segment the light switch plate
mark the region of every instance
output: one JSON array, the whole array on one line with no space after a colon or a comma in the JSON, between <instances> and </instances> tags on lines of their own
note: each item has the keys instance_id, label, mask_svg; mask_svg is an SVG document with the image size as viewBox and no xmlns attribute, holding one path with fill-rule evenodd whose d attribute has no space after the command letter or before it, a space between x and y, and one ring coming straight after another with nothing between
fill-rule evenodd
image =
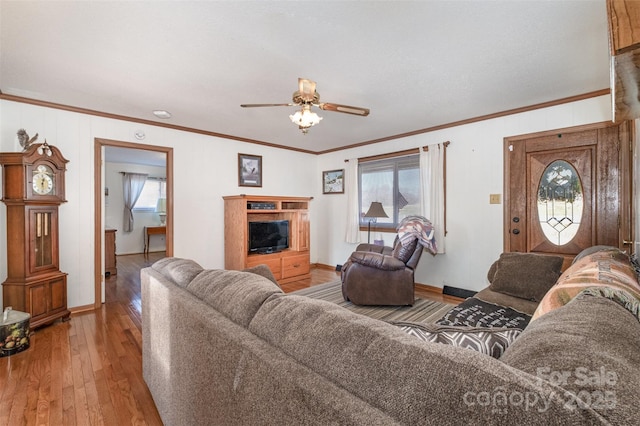
<instances>
[{"instance_id":1,"label":"light switch plate","mask_svg":"<svg viewBox=\"0 0 640 426\"><path fill-rule=\"evenodd\" d=\"M490 204L500 204L501 202L501 194L490 194Z\"/></svg>"}]
</instances>

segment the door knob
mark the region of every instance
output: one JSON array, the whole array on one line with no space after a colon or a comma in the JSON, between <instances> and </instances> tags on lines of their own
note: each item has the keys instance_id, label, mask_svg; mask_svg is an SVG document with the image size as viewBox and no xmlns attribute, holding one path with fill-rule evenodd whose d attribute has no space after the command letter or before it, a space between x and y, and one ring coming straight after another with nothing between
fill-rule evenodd
<instances>
[{"instance_id":1,"label":"door knob","mask_svg":"<svg viewBox=\"0 0 640 426\"><path fill-rule=\"evenodd\" d=\"M512 221L515 223L518 223L520 221L519 217L513 217Z\"/></svg>"},{"instance_id":2,"label":"door knob","mask_svg":"<svg viewBox=\"0 0 640 426\"><path fill-rule=\"evenodd\" d=\"M520 232L520 230L516 228L517 229L513 229L512 232L513 234L518 235Z\"/></svg>"}]
</instances>

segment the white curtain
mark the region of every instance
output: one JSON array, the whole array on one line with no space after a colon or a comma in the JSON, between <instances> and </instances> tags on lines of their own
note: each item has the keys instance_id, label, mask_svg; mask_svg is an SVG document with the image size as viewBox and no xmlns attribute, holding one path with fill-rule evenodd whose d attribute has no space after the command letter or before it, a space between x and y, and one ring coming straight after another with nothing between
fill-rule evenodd
<instances>
[{"instance_id":1,"label":"white curtain","mask_svg":"<svg viewBox=\"0 0 640 426\"><path fill-rule=\"evenodd\" d=\"M128 232L133 231L134 219L132 210L141 193L148 175L147 174L133 173L123 173L124 210L123 231Z\"/></svg>"},{"instance_id":2,"label":"white curtain","mask_svg":"<svg viewBox=\"0 0 640 426\"><path fill-rule=\"evenodd\" d=\"M437 250L439 254L445 253L445 229L444 192L444 153L445 147L441 144L435 144L427 147L428 151L421 147L420 156L421 209L422 215L431 221L434 227Z\"/></svg>"},{"instance_id":3,"label":"white curtain","mask_svg":"<svg viewBox=\"0 0 640 426\"><path fill-rule=\"evenodd\" d=\"M345 238L345 242L350 243L360 243L360 216L358 194L358 161L355 157L354 159L349 159L345 175L345 189L347 196L347 222Z\"/></svg>"}]
</instances>

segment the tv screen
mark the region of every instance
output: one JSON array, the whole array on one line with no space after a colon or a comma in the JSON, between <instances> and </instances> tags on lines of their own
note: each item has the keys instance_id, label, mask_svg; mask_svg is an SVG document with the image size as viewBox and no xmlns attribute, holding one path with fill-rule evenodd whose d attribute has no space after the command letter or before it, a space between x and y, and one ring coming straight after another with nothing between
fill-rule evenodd
<instances>
[{"instance_id":1,"label":"tv screen","mask_svg":"<svg viewBox=\"0 0 640 426\"><path fill-rule=\"evenodd\" d=\"M283 250L289 247L289 220L275 220L277 221L249 222L249 253L271 253Z\"/></svg>"}]
</instances>

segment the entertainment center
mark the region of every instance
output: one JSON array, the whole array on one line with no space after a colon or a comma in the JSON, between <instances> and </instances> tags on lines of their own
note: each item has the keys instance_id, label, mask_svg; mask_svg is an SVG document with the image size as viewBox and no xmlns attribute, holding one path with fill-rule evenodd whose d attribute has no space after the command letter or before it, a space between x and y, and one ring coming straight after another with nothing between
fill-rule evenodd
<instances>
[{"instance_id":1,"label":"entertainment center","mask_svg":"<svg viewBox=\"0 0 640 426\"><path fill-rule=\"evenodd\" d=\"M280 284L310 277L310 227L309 204L313 197L295 197L261 196L241 194L223 197L225 205L225 269L240 270L262 264L267 265Z\"/></svg>"}]
</instances>

